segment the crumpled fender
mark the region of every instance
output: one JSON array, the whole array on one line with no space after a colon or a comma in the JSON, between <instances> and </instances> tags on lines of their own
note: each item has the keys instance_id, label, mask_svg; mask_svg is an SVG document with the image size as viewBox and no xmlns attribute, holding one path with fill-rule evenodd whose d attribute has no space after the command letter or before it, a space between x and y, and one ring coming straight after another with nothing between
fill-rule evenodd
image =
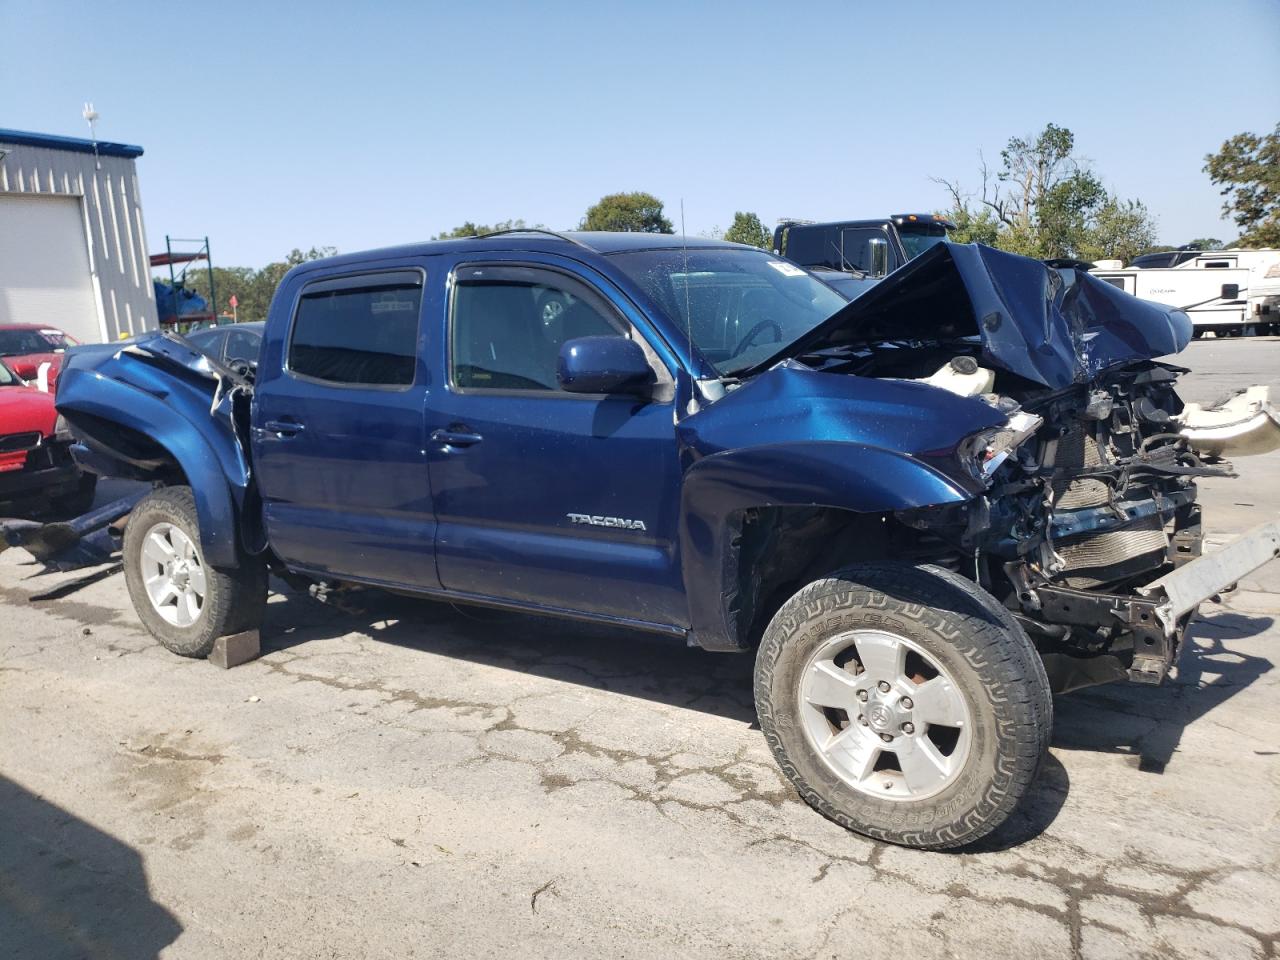
<instances>
[{"instance_id":1,"label":"crumpled fender","mask_svg":"<svg viewBox=\"0 0 1280 960\"><path fill-rule=\"evenodd\" d=\"M61 375L56 400L58 411L67 416L76 433L75 415L83 412L145 435L167 450L180 465L191 487L199 519L202 547L206 560L215 567L237 566L237 519L249 481L249 468L228 416L210 413L217 382L119 350L109 354L100 349L69 353Z\"/></svg>"},{"instance_id":2,"label":"crumpled fender","mask_svg":"<svg viewBox=\"0 0 1280 960\"><path fill-rule=\"evenodd\" d=\"M956 450L962 440L975 432L1005 423L1005 416L984 402L911 381L867 379L816 372L797 365L783 365L767 372L703 410L683 420L678 429L688 464L682 490L680 537L682 572L689 603L693 642L709 649L738 649L740 644L726 606L738 573L734 544L743 511L755 507L822 506L869 514L967 501L982 492L983 487L960 467Z\"/></svg>"}]
</instances>

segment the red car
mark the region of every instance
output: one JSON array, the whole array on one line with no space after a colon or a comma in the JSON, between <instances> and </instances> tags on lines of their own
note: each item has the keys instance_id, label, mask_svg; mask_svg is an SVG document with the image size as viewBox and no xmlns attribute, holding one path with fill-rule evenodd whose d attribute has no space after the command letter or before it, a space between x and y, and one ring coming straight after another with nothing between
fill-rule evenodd
<instances>
[{"instance_id":1,"label":"red car","mask_svg":"<svg viewBox=\"0 0 1280 960\"><path fill-rule=\"evenodd\" d=\"M68 347L76 345L78 341L61 330L46 325L10 323L0 325L0 356L13 372L26 381L36 382L42 364L49 363L48 382L52 385L60 368L63 354Z\"/></svg>"},{"instance_id":2,"label":"red car","mask_svg":"<svg viewBox=\"0 0 1280 960\"><path fill-rule=\"evenodd\" d=\"M58 433L53 395L24 383L4 362L0 360L0 502L4 513L10 512L10 503L21 502L25 505L47 505L60 512L79 514L88 510L93 501L96 477L81 472L70 455L71 435Z\"/></svg>"}]
</instances>

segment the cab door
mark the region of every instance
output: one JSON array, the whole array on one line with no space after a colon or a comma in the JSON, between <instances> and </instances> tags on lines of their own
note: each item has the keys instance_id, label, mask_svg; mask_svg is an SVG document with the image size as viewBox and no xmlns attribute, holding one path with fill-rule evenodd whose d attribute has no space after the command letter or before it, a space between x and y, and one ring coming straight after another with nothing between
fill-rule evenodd
<instances>
[{"instance_id":1,"label":"cab door","mask_svg":"<svg viewBox=\"0 0 1280 960\"><path fill-rule=\"evenodd\" d=\"M437 515L436 560L443 587L460 593L673 626L688 620L679 575L677 536L680 477L675 436L673 369L660 357L641 316L601 279L590 280L585 269L547 259L458 262L453 271L447 305L447 342L438 357L447 381L428 398L427 424L432 492ZM559 347L568 340L588 335L636 338L651 360L655 384L649 397L574 394L561 390L555 373Z\"/></svg>"},{"instance_id":2,"label":"cab door","mask_svg":"<svg viewBox=\"0 0 1280 960\"><path fill-rule=\"evenodd\" d=\"M295 293L288 324L270 324L254 394L252 450L269 542L288 565L318 575L414 587L439 588L432 553L435 527L424 446L423 408L431 382L421 354L420 319L426 273L420 266L399 265L359 270L306 282Z\"/></svg>"}]
</instances>

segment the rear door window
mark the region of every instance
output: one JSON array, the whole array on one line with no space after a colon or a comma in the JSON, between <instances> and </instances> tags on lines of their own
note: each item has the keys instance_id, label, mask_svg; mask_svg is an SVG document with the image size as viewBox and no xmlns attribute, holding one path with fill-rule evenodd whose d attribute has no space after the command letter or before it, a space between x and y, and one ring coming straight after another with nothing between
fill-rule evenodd
<instances>
[{"instance_id":1,"label":"rear door window","mask_svg":"<svg viewBox=\"0 0 1280 960\"><path fill-rule=\"evenodd\" d=\"M411 385L415 379L419 319L422 297L423 276L420 271L399 271L339 278L310 284L303 291L296 311L288 349L287 368L294 375L338 385L403 388Z\"/></svg>"}]
</instances>

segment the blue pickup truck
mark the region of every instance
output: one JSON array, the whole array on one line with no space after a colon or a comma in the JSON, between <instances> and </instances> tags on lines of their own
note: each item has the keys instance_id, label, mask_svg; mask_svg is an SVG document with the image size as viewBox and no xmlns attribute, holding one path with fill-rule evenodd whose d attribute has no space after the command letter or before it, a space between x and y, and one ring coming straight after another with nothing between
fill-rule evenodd
<instances>
[{"instance_id":1,"label":"blue pickup truck","mask_svg":"<svg viewBox=\"0 0 1280 960\"><path fill-rule=\"evenodd\" d=\"M1002 823L1032 782L1051 736L1052 693L1112 680L1159 682L1176 659L1195 606L1280 551L1280 535L1268 527L1200 560L1201 525L1194 478L1227 470L1200 458L1177 430L1179 367L1155 359L1184 348L1192 329L1183 313L1135 299L1086 274L975 246L938 243L851 302L799 265L751 247L657 235L520 231L334 257L297 266L279 284L256 363L230 367L172 333L71 352L56 399L85 470L153 482L154 490L133 510L123 543L126 582L141 622L175 654L206 656L217 638L260 623L271 573L328 590L354 584L615 625L718 651L753 652L759 723L781 767L807 802L850 830L930 849L966 845Z\"/></svg>"}]
</instances>

